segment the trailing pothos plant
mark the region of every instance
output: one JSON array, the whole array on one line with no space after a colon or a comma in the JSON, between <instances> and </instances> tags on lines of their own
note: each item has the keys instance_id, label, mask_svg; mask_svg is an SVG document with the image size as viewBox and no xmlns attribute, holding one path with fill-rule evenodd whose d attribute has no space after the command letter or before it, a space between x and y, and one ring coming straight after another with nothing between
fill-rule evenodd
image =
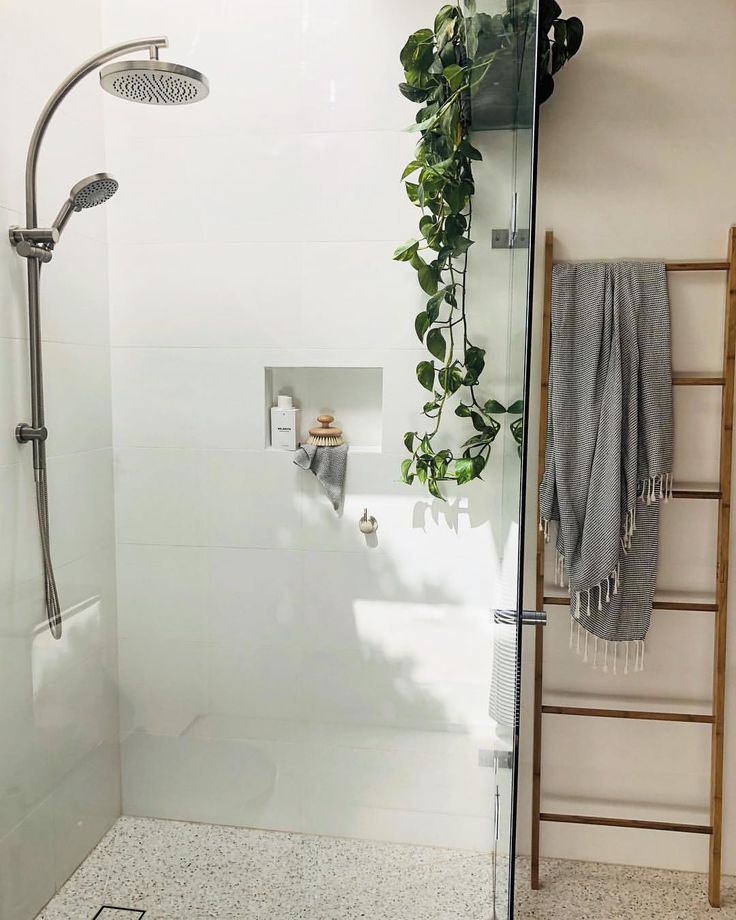
<instances>
[{"instance_id":1,"label":"trailing pothos plant","mask_svg":"<svg viewBox=\"0 0 736 920\"><path fill-rule=\"evenodd\" d=\"M472 164L483 157L470 141L471 92L485 79L497 56L507 53L519 27L518 8L522 6L530 17L531 0L509 0L509 13L492 16L477 12L475 0L463 0L440 8L432 28L421 29L410 36L400 55L406 79L399 85L403 96L420 105L412 130L421 134L414 157L401 175L409 198L422 212L418 236L397 247L393 258L409 263L416 271L419 285L428 298L424 309L415 318L415 331L431 355L416 366L417 379L430 395L422 412L431 423L424 432L408 431L403 439L410 456L402 462L402 480L410 485L417 478L435 498L444 499L439 483L453 481L462 484L481 477L501 425L498 416L512 414L511 433L520 446L522 433L522 401L505 408L498 400L480 396L480 384L486 361L485 351L469 338L467 289L468 253L473 244L472 233L474 182ZM469 420L474 433L456 451L438 444L443 419L452 404L455 416Z\"/></svg>"}]
</instances>

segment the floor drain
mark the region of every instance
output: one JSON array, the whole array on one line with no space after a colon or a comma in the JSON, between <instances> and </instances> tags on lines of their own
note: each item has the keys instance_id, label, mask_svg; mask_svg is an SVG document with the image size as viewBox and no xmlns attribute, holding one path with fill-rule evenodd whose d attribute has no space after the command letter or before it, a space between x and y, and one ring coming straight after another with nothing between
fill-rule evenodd
<instances>
[{"instance_id":1,"label":"floor drain","mask_svg":"<svg viewBox=\"0 0 736 920\"><path fill-rule=\"evenodd\" d=\"M145 910L104 905L99 910L94 916L93 920L139 920L145 916Z\"/></svg>"}]
</instances>

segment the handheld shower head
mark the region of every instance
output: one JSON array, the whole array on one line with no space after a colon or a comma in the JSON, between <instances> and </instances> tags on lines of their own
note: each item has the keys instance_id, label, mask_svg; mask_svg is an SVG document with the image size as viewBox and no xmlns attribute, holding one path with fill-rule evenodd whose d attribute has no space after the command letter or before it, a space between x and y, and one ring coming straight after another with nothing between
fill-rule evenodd
<instances>
[{"instance_id":1,"label":"handheld shower head","mask_svg":"<svg viewBox=\"0 0 736 920\"><path fill-rule=\"evenodd\" d=\"M107 173L99 173L87 177L79 182L71 189L69 197L72 201L74 210L79 211L100 205L113 196L119 188L119 183Z\"/></svg>"},{"instance_id":2,"label":"handheld shower head","mask_svg":"<svg viewBox=\"0 0 736 920\"><path fill-rule=\"evenodd\" d=\"M101 87L114 96L139 103L157 105L185 105L203 100L209 93L209 84L207 78L197 70L177 64L156 60L137 60L117 61L103 68L100 72Z\"/></svg>"},{"instance_id":3,"label":"handheld shower head","mask_svg":"<svg viewBox=\"0 0 736 920\"><path fill-rule=\"evenodd\" d=\"M75 184L69 193L69 197L62 207L52 226L61 234L73 211L79 211L97 206L109 200L118 190L119 184L115 179L106 173L99 173L87 177Z\"/></svg>"}]
</instances>

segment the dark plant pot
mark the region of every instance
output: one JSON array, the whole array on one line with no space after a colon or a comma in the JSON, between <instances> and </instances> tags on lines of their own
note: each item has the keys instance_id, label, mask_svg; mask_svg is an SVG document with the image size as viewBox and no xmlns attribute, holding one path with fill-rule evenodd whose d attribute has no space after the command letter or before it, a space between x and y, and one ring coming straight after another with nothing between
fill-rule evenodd
<instances>
[{"instance_id":1,"label":"dark plant pot","mask_svg":"<svg viewBox=\"0 0 736 920\"><path fill-rule=\"evenodd\" d=\"M508 130L531 127L533 123L535 102L533 88L533 72L522 59L521 64L515 54L509 51L496 59L487 77L474 90L471 101L473 130Z\"/></svg>"}]
</instances>

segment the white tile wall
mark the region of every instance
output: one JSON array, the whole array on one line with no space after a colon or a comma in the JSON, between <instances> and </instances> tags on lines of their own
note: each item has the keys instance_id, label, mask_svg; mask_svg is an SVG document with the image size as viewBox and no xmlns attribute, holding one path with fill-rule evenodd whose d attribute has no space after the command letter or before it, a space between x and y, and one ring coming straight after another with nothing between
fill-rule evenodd
<instances>
[{"instance_id":1,"label":"white tile wall","mask_svg":"<svg viewBox=\"0 0 736 920\"><path fill-rule=\"evenodd\" d=\"M119 207L110 211L114 423L119 584L125 808L143 814L280 827L485 847L490 842L488 776L476 766L478 746L491 746L487 703L491 653L489 611L502 574L501 558L512 539L498 517L500 497L489 483L451 495L444 506L398 483L404 431L416 426L423 398L413 367L425 356L412 329L422 299L411 270L390 260L395 245L415 231L415 216L398 180L417 138L403 130L415 113L398 92L398 53L408 33L435 15L425 1L337 5L316 0L281 0L264 10L225 0L213 4L136 1L104 4L106 40L163 30L171 36L171 57L207 71L213 91L205 104L155 117L143 107L108 105L108 153L122 182ZM335 516L314 478L293 466L292 456L266 450L264 371L268 367L382 368L382 413L369 437L346 405L348 441L383 449L349 456L345 508ZM398 760L376 751L365 774L356 764L370 725L393 726L392 746L432 729L438 744L431 773L448 800L472 779L474 792L447 807L460 821L455 830L427 784L403 795L411 775L427 767L410 745ZM492 269L477 270L477 336L491 347L495 392L505 387L507 257L483 253ZM508 139L487 139L492 197L479 211L479 229L487 238L494 218L508 223ZM356 525L365 507L380 520L377 539L366 541ZM356 796L352 773L374 786L379 768L385 788L379 796ZM470 738L464 758L451 757L456 729L464 738L477 725L486 743ZM264 790L248 763L263 757L277 775ZM250 35L259 35L247 68L262 88L243 76L242 46ZM351 392L338 378L331 389L337 416ZM354 741L333 751L335 722L354 732ZM281 726L264 749L263 719ZM331 807L323 799L332 786L339 790ZM305 730L321 735L307 750ZM287 65L273 66L272 48Z\"/></svg>"},{"instance_id":2,"label":"white tile wall","mask_svg":"<svg viewBox=\"0 0 736 920\"><path fill-rule=\"evenodd\" d=\"M108 829L120 811L115 602L115 585L107 252L104 209L74 216L42 278L42 326L46 384L52 546L65 624L65 636L57 644L46 629L30 450L15 443L14 427L29 414L27 319L25 265L5 242L0 248L0 500L3 521L0 530L0 733L4 741L0 764L0 916L5 920L31 920ZM0 160L0 225L24 224L23 173L27 141L42 104L64 75L99 48L102 41L98 0L72 0L62 5L43 0L33 14L13 3L0 7L0 77L7 90L0 100L0 118L14 129L5 133ZM74 183L85 175L106 169L101 94L91 79L73 91L46 135L39 165L39 220L51 221ZM35 64L33 80L21 78L32 50Z\"/></svg>"}]
</instances>

